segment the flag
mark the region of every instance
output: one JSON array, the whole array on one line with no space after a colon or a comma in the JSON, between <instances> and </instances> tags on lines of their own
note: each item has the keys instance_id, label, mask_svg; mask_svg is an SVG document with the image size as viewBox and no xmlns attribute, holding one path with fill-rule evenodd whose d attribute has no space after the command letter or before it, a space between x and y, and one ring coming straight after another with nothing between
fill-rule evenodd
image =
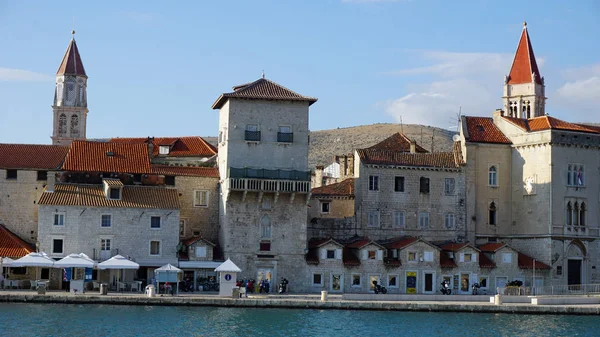
<instances>
[{"instance_id":1,"label":"flag","mask_svg":"<svg viewBox=\"0 0 600 337\"><path fill-rule=\"evenodd\" d=\"M579 168L577 178L577 184L578 186L582 186L583 185L581 171Z\"/></svg>"}]
</instances>

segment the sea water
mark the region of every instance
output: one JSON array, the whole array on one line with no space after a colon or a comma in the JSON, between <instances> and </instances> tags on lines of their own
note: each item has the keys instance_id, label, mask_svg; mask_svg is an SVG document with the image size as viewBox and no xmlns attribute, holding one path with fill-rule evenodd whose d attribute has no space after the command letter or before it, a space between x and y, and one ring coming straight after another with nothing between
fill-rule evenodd
<instances>
[{"instance_id":1,"label":"sea water","mask_svg":"<svg viewBox=\"0 0 600 337\"><path fill-rule=\"evenodd\" d=\"M538 315L473 313L450 313L382 311L335 310L206 307L85 305L0 303L0 333L1 337L32 336L190 336L387 336L442 336L446 337L457 336L466 337L489 336L600 336L600 319L595 316Z\"/></svg>"}]
</instances>

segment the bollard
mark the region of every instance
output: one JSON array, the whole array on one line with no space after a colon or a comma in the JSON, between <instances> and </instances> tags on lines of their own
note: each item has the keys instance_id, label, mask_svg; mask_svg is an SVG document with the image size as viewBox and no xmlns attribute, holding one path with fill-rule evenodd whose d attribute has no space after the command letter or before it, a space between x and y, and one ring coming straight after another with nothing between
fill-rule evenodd
<instances>
[{"instance_id":1,"label":"bollard","mask_svg":"<svg viewBox=\"0 0 600 337\"><path fill-rule=\"evenodd\" d=\"M327 291L321 291L321 301L323 301L323 302L327 300Z\"/></svg>"},{"instance_id":2,"label":"bollard","mask_svg":"<svg viewBox=\"0 0 600 337\"><path fill-rule=\"evenodd\" d=\"M500 294L496 294L494 298L494 304L497 305L502 305L502 298Z\"/></svg>"}]
</instances>

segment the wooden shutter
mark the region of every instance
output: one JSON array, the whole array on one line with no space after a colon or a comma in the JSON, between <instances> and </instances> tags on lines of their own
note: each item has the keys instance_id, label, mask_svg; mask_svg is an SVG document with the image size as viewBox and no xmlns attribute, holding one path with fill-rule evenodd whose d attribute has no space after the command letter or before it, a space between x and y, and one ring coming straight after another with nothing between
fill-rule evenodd
<instances>
[{"instance_id":1,"label":"wooden shutter","mask_svg":"<svg viewBox=\"0 0 600 337\"><path fill-rule=\"evenodd\" d=\"M320 250L320 258L321 260L325 260L327 257L327 253L326 249L322 248Z\"/></svg>"},{"instance_id":2,"label":"wooden shutter","mask_svg":"<svg viewBox=\"0 0 600 337\"><path fill-rule=\"evenodd\" d=\"M336 249L335 252L335 258L339 260L342 259L342 249Z\"/></svg>"},{"instance_id":3,"label":"wooden shutter","mask_svg":"<svg viewBox=\"0 0 600 337\"><path fill-rule=\"evenodd\" d=\"M376 256L377 260L383 260L383 251L381 250L377 250L376 252Z\"/></svg>"},{"instance_id":4,"label":"wooden shutter","mask_svg":"<svg viewBox=\"0 0 600 337\"><path fill-rule=\"evenodd\" d=\"M366 250L362 250L361 253L361 259L363 260L367 260L368 258L368 251Z\"/></svg>"},{"instance_id":5,"label":"wooden shutter","mask_svg":"<svg viewBox=\"0 0 600 337\"><path fill-rule=\"evenodd\" d=\"M460 262L464 262L464 253L460 253L459 256L459 260Z\"/></svg>"}]
</instances>

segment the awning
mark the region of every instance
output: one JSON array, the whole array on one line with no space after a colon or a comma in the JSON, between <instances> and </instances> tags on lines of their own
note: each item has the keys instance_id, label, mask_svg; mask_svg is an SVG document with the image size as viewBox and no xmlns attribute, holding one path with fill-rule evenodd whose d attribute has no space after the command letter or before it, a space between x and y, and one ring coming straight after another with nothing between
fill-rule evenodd
<instances>
[{"instance_id":1,"label":"awning","mask_svg":"<svg viewBox=\"0 0 600 337\"><path fill-rule=\"evenodd\" d=\"M214 269L218 267L222 262L208 261L180 261L179 264L179 268L192 269Z\"/></svg>"},{"instance_id":2,"label":"awning","mask_svg":"<svg viewBox=\"0 0 600 337\"><path fill-rule=\"evenodd\" d=\"M135 259L134 261L139 264L140 267L155 267L157 268L165 265L171 263L169 264L176 265L178 260L174 259Z\"/></svg>"}]
</instances>

